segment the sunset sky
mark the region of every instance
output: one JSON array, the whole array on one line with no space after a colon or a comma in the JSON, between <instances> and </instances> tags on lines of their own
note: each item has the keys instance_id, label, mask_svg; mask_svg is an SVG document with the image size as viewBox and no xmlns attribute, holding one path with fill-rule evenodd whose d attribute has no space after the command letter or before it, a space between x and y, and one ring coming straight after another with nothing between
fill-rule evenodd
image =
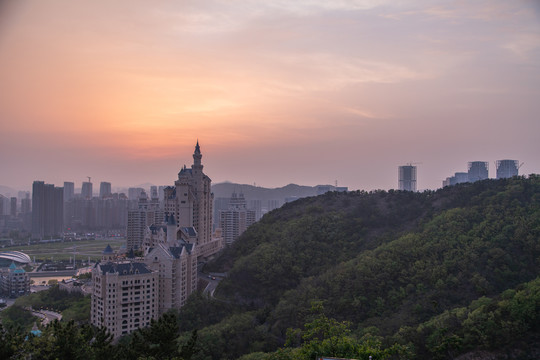
<instances>
[{"instance_id":1,"label":"sunset sky","mask_svg":"<svg viewBox=\"0 0 540 360\"><path fill-rule=\"evenodd\" d=\"M490 177L495 177L495 159L516 159L524 163L519 173L540 173L540 2L535 0L438 1L360 0L254 0L134 1L11 0L0 2L0 185L29 190L34 179L61 185L65 181L74 181L79 188L89 175L97 188L100 181L110 181L114 187L142 184L172 185L181 166L191 165L194 146L199 138L206 172L214 183L228 181L274 187L295 183L304 185L335 184L353 189L388 189L397 187L397 166L411 162L418 163L418 189L438 188L446 177L457 171L466 171L468 160L490 161Z\"/></svg>"}]
</instances>

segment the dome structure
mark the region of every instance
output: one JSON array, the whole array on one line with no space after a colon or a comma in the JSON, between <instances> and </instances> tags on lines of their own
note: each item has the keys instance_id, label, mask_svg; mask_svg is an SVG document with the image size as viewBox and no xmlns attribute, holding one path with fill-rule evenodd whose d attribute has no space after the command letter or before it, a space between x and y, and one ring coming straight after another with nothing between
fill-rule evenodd
<instances>
[{"instance_id":1,"label":"dome structure","mask_svg":"<svg viewBox=\"0 0 540 360\"><path fill-rule=\"evenodd\" d=\"M28 264L32 262L30 257L26 254L22 252L18 251L2 251L4 252L0 252L0 267L5 267L10 266L13 262L17 265L23 265Z\"/></svg>"}]
</instances>

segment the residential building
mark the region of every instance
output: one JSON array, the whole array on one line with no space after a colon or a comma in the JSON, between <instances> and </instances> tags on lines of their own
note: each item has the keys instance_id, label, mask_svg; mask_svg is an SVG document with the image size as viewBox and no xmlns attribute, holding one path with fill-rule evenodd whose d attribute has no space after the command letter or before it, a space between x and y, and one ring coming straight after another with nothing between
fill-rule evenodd
<instances>
[{"instance_id":1,"label":"residential building","mask_svg":"<svg viewBox=\"0 0 540 360\"><path fill-rule=\"evenodd\" d=\"M489 169L488 162L478 161L473 161L468 163L468 172L457 172L451 177L447 177L442 183L442 187L448 186L452 186L460 183L473 182L488 179L489 175Z\"/></svg>"},{"instance_id":2,"label":"residential building","mask_svg":"<svg viewBox=\"0 0 540 360\"><path fill-rule=\"evenodd\" d=\"M489 164L488 162L478 161L468 162L468 180L469 182L473 182L488 179L489 175Z\"/></svg>"},{"instance_id":3,"label":"residential building","mask_svg":"<svg viewBox=\"0 0 540 360\"><path fill-rule=\"evenodd\" d=\"M139 188L131 187L129 188L128 189L128 199L131 201L137 201L140 197L141 193L145 191L144 190L143 188Z\"/></svg>"},{"instance_id":4,"label":"residential building","mask_svg":"<svg viewBox=\"0 0 540 360\"><path fill-rule=\"evenodd\" d=\"M85 199L78 196L73 198L65 203L65 227L75 231L95 231L112 230L125 231L127 225L128 205L127 197L123 194L114 193L110 196L105 198L95 197L91 199Z\"/></svg>"},{"instance_id":5,"label":"residential building","mask_svg":"<svg viewBox=\"0 0 540 360\"><path fill-rule=\"evenodd\" d=\"M56 187L51 184L46 184L42 181L34 181L32 195L32 237L35 239L41 239L61 235L64 228L64 210L63 197L64 189L60 187Z\"/></svg>"},{"instance_id":6,"label":"residential building","mask_svg":"<svg viewBox=\"0 0 540 360\"><path fill-rule=\"evenodd\" d=\"M399 166L398 171L398 186L399 190L410 191L417 191L417 170L416 166L409 164L404 166Z\"/></svg>"},{"instance_id":7,"label":"residential building","mask_svg":"<svg viewBox=\"0 0 540 360\"><path fill-rule=\"evenodd\" d=\"M11 197L10 200L10 215L13 219L14 218L17 216L17 198L15 197Z\"/></svg>"},{"instance_id":8,"label":"residential building","mask_svg":"<svg viewBox=\"0 0 540 360\"><path fill-rule=\"evenodd\" d=\"M194 228L178 228L172 215L167 218L166 223L158 226L153 225L146 228L143 252L143 256L135 260L132 249L127 259L118 259L109 245L103 252L102 262L96 265L92 272L94 287L91 303L91 320L93 325L106 327L115 338L129 333L139 328L148 326L151 319L155 319L170 309L178 309L184 305L189 295L197 289L197 254L195 242L198 237Z\"/></svg>"},{"instance_id":9,"label":"residential building","mask_svg":"<svg viewBox=\"0 0 540 360\"><path fill-rule=\"evenodd\" d=\"M109 182L101 182L100 185L100 192L99 196L100 198L104 198L112 196L111 183Z\"/></svg>"},{"instance_id":10,"label":"residential building","mask_svg":"<svg viewBox=\"0 0 540 360\"><path fill-rule=\"evenodd\" d=\"M193 156L193 164L190 169L184 165L178 174L178 178L172 186L164 188L164 212L170 215L173 215L177 223L177 227L192 227L196 230L197 236L196 243L199 256L206 257L213 255L221 249L223 245L222 239L213 237L212 230L212 219L213 195L211 191L211 179L203 173L202 155L198 141L197 142Z\"/></svg>"},{"instance_id":11,"label":"residential building","mask_svg":"<svg viewBox=\"0 0 540 360\"><path fill-rule=\"evenodd\" d=\"M25 270L20 267L16 266L13 262L8 269L4 271L0 272L0 291L3 295L7 297L14 298L30 293L30 279L28 274Z\"/></svg>"},{"instance_id":12,"label":"residential building","mask_svg":"<svg viewBox=\"0 0 540 360\"><path fill-rule=\"evenodd\" d=\"M89 181L87 182L83 182L82 184L82 188L81 195L83 199L92 199L93 195L93 184Z\"/></svg>"},{"instance_id":13,"label":"residential building","mask_svg":"<svg viewBox=\"0 0 540 360\"><path fill-rule=\"evenodd\" d=\"M64 182L64 202L70 201L73 197L74 199L74 183L72 182Z\"/></svg>"},{"instance_id":14,"label":"residential building","mask_svg":"<svg viewBox=\"0 0 540 360\"><path fill-rule=\"evenodd\" d=\"M146 225L149 218L145 216L155 207L159 208L159 199L154 196L158 193L155 189L151 190L152 198L149 203L146 194L142 192L138 202L139 214L130 218L139 226L144 223L144 236L141 248L144 256L134 259L134 244L127 244L130 249L127 261L118 259L109 246L104 250L101 263L96 265L92 272L92 277L95 285L92 296L91 319L93 325L106 327L116 338L148 325L151 320L171 309L182 307L191 293L197 289L197 256L211 256L223 247L222 237L212 237L212 195L210 191L211 180L202 172L201 155L198 141L193 155L194 163L191 169L182 167L174 186L164 188L166 218L154 217L151 225Z\"/></svg>"},{"instance_id":15,"label":"residential building","mask_svg":"<svg viewBox=\"0 0 540 360\"><path fill-rule=\"evenodd\" d=\"M91 304L91 324L97 327L105 326L115 339L134 331L139 328L149 326L152 319L157 319L159 315L156 307L158 279L158 272L150 270L147 265L141 262L129 261L121 262L105 261L96 265L92 271L93 286ZM112 250L108 247L105 252Z\"/></svg>"},{"instance_id":16,"label":"residential building","mask_svg":"<svg viewBox=\"0 0 540 360\"><path fill-rule=\"evenodd\" d=\"M262 200L258 199L254 199L249 201L249 209L254 211L255 213L255 221L259 221L261 219L262 215Z\"/></svg>"},{"instance_id":17,"label":"residential building","mask_svg":"<svg viewBox=\"0 0 540 360\"><path fill-rule=\"evenodd\" d=\"M127 227L126 232L127 250L141 250L146 228L155 224L162 224L164 219L164 215L163 211L160 207L159 200L157 197L157 190L156 190L153 197L149 202L145 191L141 192L138 202L138 208L135 210L129 210L127 216Z\"/></svg>"},{"instance_id":18,"label":"residential building","mask_svg":"<svg viewBox=\"0 0 540 360\"><path fill-rule=\"evenodd\" d=\"M167 217L166 225L148 227L145 238L144 261L149 268L157 272L159 280L157 294L157 300L158 314L160 315L173 308L178 309L184 305L189 295L197 289L197 249L194 243L198 237L193 227L186 228L184 227L178 228L173 215Z\"/></svg>"},{"instance_id":19,"label":"residential building","mask_svg":"<svg viewBox=\"0 0 540 360\"><path fill-rule=\"evenodd\" d=\"M222 210L219 212L221 232L226 245L230 245L251 225L255 223L256 215L254 210L248 210L246 207L246 201L242 193L238 194L234 191L229 201L229 206L227 210Z\"/></svg>"},{"instance_id":20,"label":"residential building","mask_svg":"<svg viewBox=\"0 0 540 360\"><path fill-rule=\"evenodd\" d=\"M517 176L519 171L519 164L518 160L497 160L496 163L496 177L497 179L508 178L515 176Z\"/></svg>"}]
</instances>

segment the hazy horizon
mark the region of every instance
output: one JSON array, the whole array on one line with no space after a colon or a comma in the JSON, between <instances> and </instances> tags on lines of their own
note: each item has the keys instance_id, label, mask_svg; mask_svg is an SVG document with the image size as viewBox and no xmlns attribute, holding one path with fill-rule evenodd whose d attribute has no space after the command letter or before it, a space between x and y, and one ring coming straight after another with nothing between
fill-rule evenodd
<instances>
[{"instance_id":1,"label":"hazy horizon","mask_svg":"<svg viewBox=\"0 0 540 360\"><path fill-rule=\"evenodd\" d=\"M540 4L532 0L513 1L489 0L471 2L363 0L235 1L104 1L80 2L55 0L47 1L4 1L0 6L0 185L30 190L34 179L61 186L65 180L74 182L77 188L90 175L95 188L102 181L111 182L113 187L128 187L143 183L172 185L182 165L190 166L195 142L200 140L204 170L214 183L231 182L274 188L292 183L309 186L329 184L364 190L397 188L397 167L411 162L418 163L418 189L438 189L446 177L467 170L468 161L489 161L490 177L495 177L495 160L514 159L524 164L519 174L540 173Z\"/></svg>"},{"instance_id":2,"label":"hazy horizon","mask_svg":"<svg viewBox=\"0 0 540 360\"><path fill-rule=\"evenodd\" d=\"M122 192L131 188L142 188L147 191L151 186L170 186L174 185L174 181L169 184L142 183L130 185L119 185L111 184L111 188L113 193ZM313 187L320 185L330 185L335 186L335 184L322 184L310 185L290 183L274 187L265 187L258 184L237 183L226 180L221 182L212 182L212 186L223 184L234 184L240 186L250 186L273 189L285 187L289 185L293 185ZM3 187L9 188L15 191L32 191L32 184L28 187L24 188L20 188L8 186L0 183L0 194L6 196L2 191ZM97 196L100 190L100 182L95 183L92 179L93 187L93 194ZM75 194L80 194L81 192L82 186L77 186L77 183L75 181ZM63 182L61 183L52 183L57 187L63 187ZM45 181L40 179L36 179L36 181ZM12 194L9 196L16 196L17 194ZM82 182L79 183L82 185Z\"/></svg>"}]
</instances>

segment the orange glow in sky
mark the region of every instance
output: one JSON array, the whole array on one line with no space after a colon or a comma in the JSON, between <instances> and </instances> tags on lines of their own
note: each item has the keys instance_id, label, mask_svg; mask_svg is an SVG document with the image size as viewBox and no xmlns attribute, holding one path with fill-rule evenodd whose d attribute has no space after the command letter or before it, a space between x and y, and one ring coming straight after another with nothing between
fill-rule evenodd
<instances>
[{"instance_id":1,"label":"orange glow in sky","mask_svg":"<svg viewBox=\"0 0 540 360\"><path fill-rule=\"evenodd\" d=\"M483 1L452 3L444 1L413 1L402 3L389 0L241 1L106 1L76 2L65 0L45 1L8 1L0 6L0 152L1 184L27 190L36 179L60 185L65 181L82 182L86 176L118 186L132 186L142 183L171 184L182 164L190 165L195 140L200 139L206 173L216 182L229 181L275 187L293 183L310 185L338 183L351 189L397 188L397 167L411 161L420 162L418 187L439 188L442 180L457 171L465 171L467 161L490 161L490 176L494 176L494 160L511 158L525 163L522 173L540 172L540 130L540 7L533 1Z\"/></svg>"}]
</instances>

